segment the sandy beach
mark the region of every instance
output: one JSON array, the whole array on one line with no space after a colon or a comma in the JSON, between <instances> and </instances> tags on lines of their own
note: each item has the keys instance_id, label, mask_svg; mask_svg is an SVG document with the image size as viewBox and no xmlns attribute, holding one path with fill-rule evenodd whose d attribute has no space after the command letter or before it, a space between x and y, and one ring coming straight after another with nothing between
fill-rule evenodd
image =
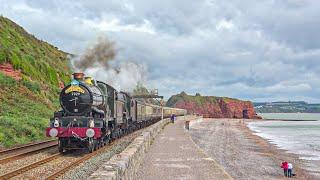
<instances>
[{"instance_id":1,"label":"sandy beach","mask_svg":"<svg viewBox=\"0 0 320 180\"><path fill-rule=\"evenodd\" d=\"M297 155L287 153L283 150L279 150L275 145L268 143L268 141L256 135L245 124L253 120L227 119L202 119L204 120L191 122L191 124L189 132L193 140L206 154L218 162L234 179L286 179L283 175L283 171L280 167L281 162L285 160L294 164L294 173L298 175L293 178L296 179L320 179L320 177L312 174L306 170L301 168L304 164L303 160L300 160Z\"/></svg>"}]
</instances>

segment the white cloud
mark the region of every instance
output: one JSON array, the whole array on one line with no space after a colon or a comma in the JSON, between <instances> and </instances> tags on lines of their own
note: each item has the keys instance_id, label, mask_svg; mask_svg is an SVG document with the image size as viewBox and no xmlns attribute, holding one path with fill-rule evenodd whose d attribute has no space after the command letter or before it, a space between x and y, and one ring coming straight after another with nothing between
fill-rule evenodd
<instances>
[{"instance_id":1,"label":"white cloud","mask_svg":"<svg viewBox=\"0 0 320 180\"><path fill-rule=\"evenodd\" d=\"M234 26L234 25L231 21L221 20L220 20L216 26L216 28L218 31L221 30L230 30L235 27Z\"/></svg>"},{"instance_id":2,"label":"white cloud","mask_svg":"<svg viewBox=\"0 0 320 180\"><path fill-rule=\"evenodd\" d=\"M288 84L285 82L280 82L280 83L273 85L264 89L268 92L274 93L283 92L285 92L284 93L288 91L293 92L291 91L300 92L312 90L312 88L309 84L305 83L295 84Z\"/></svg>"},{"instance_id":3,"label":"white cloud","mask_svg":"<svg viewBox=\"0 0 320 180\"><path fill-rule=\"evenodd\" d=\"M16 4L12 6L12 10L15 11L30 13L41 13L41 10L34 8L33 8L28 5L24 3L20 3Z\"/></svg>"},{"instance_id":4,"label":"white cloud","mask_svg":"<svg viewBox=\"0 0 320 180\"><path fill-rule=\"evenodd\" d=\"M100 31L111 32L124 32L122 31L136 32L145 33L154 34L156 33L153 26L152 25L147 19L144 19L142 24L125 24L121 23L120 19L114 17L112 18L105 18L101 20L89 20L87 19L83 20L84 25L85 25L98 30Z\"/></svg>"}]
</instances>

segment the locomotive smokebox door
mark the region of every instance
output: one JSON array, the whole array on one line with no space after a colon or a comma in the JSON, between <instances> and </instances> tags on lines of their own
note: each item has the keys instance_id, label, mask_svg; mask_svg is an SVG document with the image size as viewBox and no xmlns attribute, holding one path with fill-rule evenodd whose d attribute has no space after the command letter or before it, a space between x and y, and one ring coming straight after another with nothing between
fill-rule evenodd
<instances>
[{"instance_id":1,"label":"locomotive smokebox door","mask_svg":"<svg viewBox=\"0 0 320 180\"><path fill-rule=\"evenodd\" d=\"M91 110L92 98L92 96L90 90L85 86L76 80L73 80L70 85L66 86L62 91L60 95L60 100L62 108L68 113L74 115L79 115L87 113Z\"/></svg>"}]
</instances>

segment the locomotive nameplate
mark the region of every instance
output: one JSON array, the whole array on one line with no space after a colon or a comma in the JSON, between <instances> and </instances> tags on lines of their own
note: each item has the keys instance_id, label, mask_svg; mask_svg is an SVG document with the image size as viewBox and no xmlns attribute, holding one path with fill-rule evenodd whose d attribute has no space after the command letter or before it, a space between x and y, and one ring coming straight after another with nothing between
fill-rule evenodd
<instances>
[{"instance_id":1,"label":"locomotive nameplate","mask_svg":"<svg viewBox=\"0 0 320 180\"><path fill-rule=\"evenodd\" d=\"M84 91L80 86L70 86L69 88L65 90L65 93L76 92L85 93L85 89Z\"/></svg>"}]
</instances>

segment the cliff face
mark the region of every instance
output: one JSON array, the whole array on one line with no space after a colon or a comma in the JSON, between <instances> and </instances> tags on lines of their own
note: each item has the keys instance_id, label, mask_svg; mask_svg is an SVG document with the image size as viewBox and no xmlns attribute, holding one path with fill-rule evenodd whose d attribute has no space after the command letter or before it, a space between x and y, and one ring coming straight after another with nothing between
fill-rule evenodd
<instances>
[{"instance_id":1,"label":"cliff face","mask_svg":"<svg viewBox=\"0 0 320 180\"><path fill-rule=\"evenodd\" d=\"M195 96L188 95L183 92L179 94L173 96L167 101L167 106L186 109L188 110L188 113L193 114L193 113L200 114L206 117L217 118L247 118L252 119L259 118L261 117L257 116L252 103L249 101L243 101L236 99L229 98L223 97L205 96L201 96L198 94Z\"/></svg>"},{"instance_id":2,"label":"cliff face","mask_svg":"<svg viewBox=\"0 0 320 180\"><path fill-rule=\"evenodd\" d=\"M11 77L16 80L17 80L17 81L22 79L21 74L21 70L15 70L12 65L8 63L3 63L5 64L0 64L0 72L1 72L5 75Z\"/></svg>"}]
</instances>

